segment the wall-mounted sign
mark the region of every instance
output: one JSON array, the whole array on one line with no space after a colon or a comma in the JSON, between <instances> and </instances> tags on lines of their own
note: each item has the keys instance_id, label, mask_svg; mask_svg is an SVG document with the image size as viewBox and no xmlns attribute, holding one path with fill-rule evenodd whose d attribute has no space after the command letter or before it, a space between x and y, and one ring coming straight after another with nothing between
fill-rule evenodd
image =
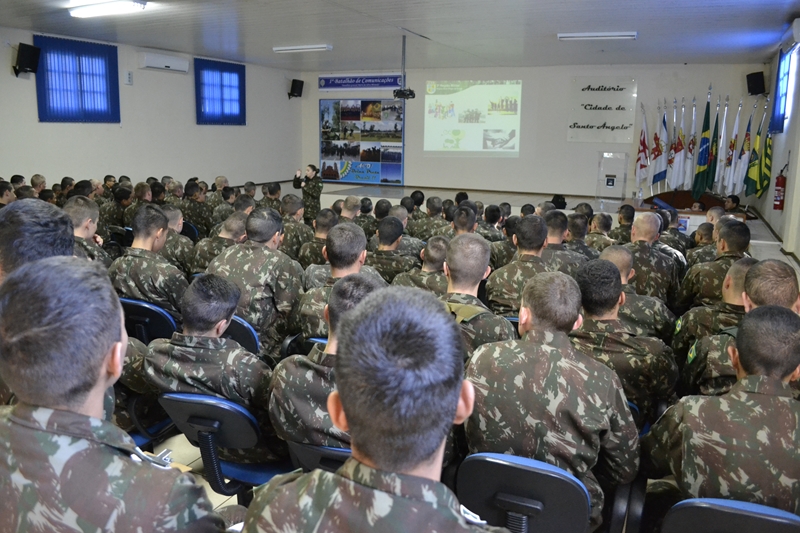
<instances>
[{"instance_id":1,"label":"wall-mounted sign","mask_svg":"<svg viewBox=\"0 0 800 533\"><path fill-rule=\"evenodd\" d=\"M576 77L571 80L570 103L567 128L567 140L573 142L622 143L631 143L633 138L637 96L637 81L629 77Z\"/></svg>"},{"instance_id":2,"label":"wall-mounted sign","mask_svg":"<svg viewBox=\"0 0 800 533\"><path fill-rule=\"evenodd\" d=\"M389 73L387 74L372 74L366 75L362 74L350 75L327 75L319 76L318 86L320 91L349 90L379 90L383 89L390 90L401 88L402 82L402 76L398 73Z\"/></svg>"}]
</instances>

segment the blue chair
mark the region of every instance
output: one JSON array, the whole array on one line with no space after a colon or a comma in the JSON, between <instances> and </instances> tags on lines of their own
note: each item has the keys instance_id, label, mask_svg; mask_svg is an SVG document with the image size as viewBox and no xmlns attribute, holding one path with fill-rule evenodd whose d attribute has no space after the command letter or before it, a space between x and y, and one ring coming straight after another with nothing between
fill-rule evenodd
<instances>
[{"instance_id":1,"label":"blue chair","mask_svg":"<svg viewBox=\"0 0 800 533\"><path fill-rule=\"evenodd\" d=\"M153 340L159 338L171 338L173 333L177 330L177 325L173 317L163 309L151 303L127 298L120 298L125 316L125 324L128 335L137 339L147 345Z\"/></svg>"},{"instance_id":2,"label":"blue chair","mask_svg":"<svg viewBox=\"0 0 800 533\"><path fill-rule=\"evenodd\" d=\"M687 499L673 506L667 514L661 530L662 533L685 533L689 531L700 531L707 533L800 533L800 517L792 513L758 504L724 499Z\"/></svg>"},{"instance_id":3,"label":"blue chair","mask_svg":"<svg viewBox=\"0 0 800 533\"><path fill-rule=\"evenodd\" d=\"M191 239L193 243L197 243L199 240L199 232L196 226L189 222L184 220L182 228L181 234Z\"/></svg>"},{"instance_id":4,"label":"blue chair","mask_svg":"<svg viewBox=\"0 0 800 533\"><path fill-rule=\"evenodd\" d=\"M231 322L223 336L224 337L235 341L252 354L258 354L260 349L259 337L253 326L240 317L234 315Z\"/></svg>"},{"instance_id":5,"label":"blue chair","mask_svg":"<svg viewBox=\"0 0 800 533\"><path fill-rule=\"evenodd\" d=\"M289 449L290 458L295 468L300 468L305 472L309 472L315 469L321 469L330 472L334 472L340 468L346 460L351 457L351 450L349 449L310 445L293 442L287 442Z\"/></svg>"},{"instance_id":6,"label":"blue chair","mask_svg":"<svg viewBox=\"0 0 800 533\"><path fill-rule=\"evenodd\" d=\"M513 324L518 324L519 322L519 321L518 317L514 317L506 316L504 318Z\"/></svg>"},{"instance_id":7,"label":"blue chair","mask_svg":"<svg viewBox=\"0 0 800 533\"><path fill-rule=\"evenodd\" d=\"M584 533L588 530L591 506L589 494L584 485L576 478L562 469L537 460L496 453L480 453L466 457L457 474L457 495L462 504L493 526L504 526L514 533Z\"/></svg>"},{"instance_id":8,"label":"blue chair","mask_svg":"<svg viewBox=\"0 0 800 533\"><path fill-rule=\"evenodd\" d=\"M237 495L240 504L247 506L251 497L250 488L266 483L274 476L292 471L291 461L256 464L235 463L221 460L218 451L218 447L233 449L245 449L253 447L258 443L260 434L257 421L247 409L229 400L208 395L185 393L163 393L158 400L180 431L184 434L191 444L200 448L206 478L214 492L228 496Z\"/></svg>"},{"instance_id":9,"label":"blue chair","mask_svg":"<svg viewBox=\"0 0 800 533\"><path fill-rule=\"evenodd\" d=\"M307 340L315 344L320 344L327 345L328 339L326 338L314 337L312 337Z\"/></svg>"}]
</instances>

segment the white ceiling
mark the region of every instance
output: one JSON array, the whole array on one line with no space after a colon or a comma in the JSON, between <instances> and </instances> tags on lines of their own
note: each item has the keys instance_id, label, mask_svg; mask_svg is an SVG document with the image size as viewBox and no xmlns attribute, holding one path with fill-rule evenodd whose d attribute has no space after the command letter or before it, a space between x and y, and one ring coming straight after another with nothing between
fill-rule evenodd
<instances>
[{"instance_id":1,"label":"white ceiling","mask_svg":"<svg viewBox=\"0 0 800 533\"><path fill-rule=\"evenodd\" d=\"M301 71L399 70L402 33L408 34L407 68L476 67L514 67L597 64L740 63L768 61L792 20L800 15L800 0L537 0L151 0L153 9L133 15L82 19L71 18L65 8L69 0L0 0L0 26L146 47ZM556 32L639 31L636 41L558 42ZM272 46L332 43L334 51L318 53L274 54Z\"/></svg>"}]
</instances>

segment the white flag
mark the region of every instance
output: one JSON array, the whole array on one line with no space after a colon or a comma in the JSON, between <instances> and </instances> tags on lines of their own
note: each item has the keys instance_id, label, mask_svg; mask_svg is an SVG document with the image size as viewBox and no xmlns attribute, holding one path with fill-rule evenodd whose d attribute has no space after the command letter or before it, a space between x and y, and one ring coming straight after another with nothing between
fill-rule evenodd
<instances>
[{"instance_id":1,"label":"white flag","mask_svg":"<svg viewBox=\"0 0 800 533\"><path fill-rule=\"evenodd\" d=\"M733 194L734 177L736 154L736 147L738 140L738 134L740 115L742 104L740 102L732 132L730 141L728 146L724 147L725 151L724 186L725 186L724 191L725 195ZM724 146L720 145L720 151L722 152Z\"/></svg>"},{"instance_id":2,"label":"white flag","mask_svg":"<svg viewBox=\"0 0 800 533\"><path fill-rule=\"evenodd\" d=\"M728 102L726 97L725 107L719 135L717 161L714 182L716 186L715 189L719 192L723 191L723 186L725 166L724 167L727 156L726 143L726 128L728 108Z\"/></svg>"},{"instance_id":3,"label":"white flag","mask_svg":"<svg viewBox=\"0 0 800 533\"><path fill-rule=\"evenodd\" d=\"M686 153L684 167L683 190L691 190L695 173L694 162L694 156L696 145L696 105L693 99L692 114L692 124L689 139L686 145Z\"/></svg>"},{"instance_id":4,"label":"white flag","mask_svg":"<svg viewBox=\"0 0 800 533\"><path fill-rule=\"evenodd\" d=\"M753 115L752 113L747 126L734 174L733 194L740 194L744 187L744 179L748 171L751 149L751 127Z\"/></svg>"},{"instance_id":5,"label":"white flag","mask_svg":"<svg viewBox=\"0 0 800 533\"><path fill-rule=\"evenodd\" d=\"M682 105L681 116L681 121L674 144L675 148L674 154L673 173L670 185L673 190L677 190L682 184L685 174L684 165L685 167L686 152L684 144L685 140L684 133L685 128L684 121L685 107Z\"/></svg>"}]
</instances>

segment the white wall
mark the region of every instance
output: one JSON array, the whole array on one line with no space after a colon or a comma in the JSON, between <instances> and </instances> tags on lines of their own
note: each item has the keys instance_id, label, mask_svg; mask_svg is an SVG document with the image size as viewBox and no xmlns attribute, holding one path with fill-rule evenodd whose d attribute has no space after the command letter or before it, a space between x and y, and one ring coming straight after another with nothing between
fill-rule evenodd
<instances>
[{"instance_id":1,"label":"white wall","mask_svg":"<svg viewBox=\"0 0 800 533\"><path fill-rule=\"evenodd\" d=\"M188 74L138 69L138 48L119 45L121 124L38 123L35 75L26 73L16 79L11 69L17 52L4 43L32 43L32 32L0 27L0 127L0 175L7 180L13 174L23 174L28 180L33 173L43 174L51 185L65 175L78 179L102 178L106 174L129 175L135 183L149 176L170 175L184 182L195 175L209 182L220 173L228 176L231 184L242 184L247 181L263 182L289 178L299 164L301 131L299 101L287 97L289 82L295 75L279 70L249 65L246 70L247 92L247 126L196 126L193 66ZM133 86L123 85L126 70L133 71Z\"/></svg>"},{"instance_id":2,"label":"white wall","mask_svg":"<svg viewBox=\"0 0 800 533\"><path fill-rule=\"evenodd\" d=\"M634 191L633 167L636 157L641 118L638 110L631 144L567 143L567 116L569 108L570 79L576 76L630 76L638 81L638 100L646 105L651 139L656 122L656 103L658 99L688 98L697 97L700 128L709 83L713 83L715 104L717 93L730 94L731 102L738 104L740 97L747 94L745 74L769 69L768 65L747 64L743 65L687 65L577 66L522 68L445 69L412 70L408 72L408 85L417 92L417 99L408 101L406 113L405 185L420 186L595 196L599 152L627 152L631 155L628 176L628 191ZM521 143L519 158L497 158L432 156L422 151L425 80L455 80L460 79L523 79ZM305 162L319 162L318 102L319 98L391 98L391 91L324 92L317 89L317 73L303 73L306 90L303 97L303 142L302 157ZM729 129L734 119L729 117ZM691 120L690 107L687 122Z\"/></svg>"}]
</instances>

